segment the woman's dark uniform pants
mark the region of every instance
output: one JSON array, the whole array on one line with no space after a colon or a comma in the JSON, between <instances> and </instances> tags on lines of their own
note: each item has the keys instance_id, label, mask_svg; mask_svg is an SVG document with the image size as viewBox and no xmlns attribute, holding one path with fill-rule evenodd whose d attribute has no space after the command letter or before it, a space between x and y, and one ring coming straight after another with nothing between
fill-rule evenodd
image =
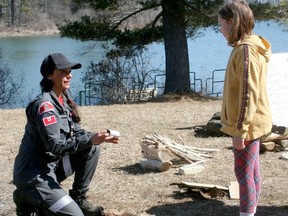
<instances>
[{"instance_id":1,"label":"woman's dark uniform pants","mask_svg":"<svg viewBox=\"0 0 288 216\"><path fill-rule=\"evenodd\" d=\"M22 216L31 215L31 212L38 211L38 216L47 215L45 216L60 215L69 215L73 216L92 215L99 216L103 214L103 208L99 206L92 206L87 200L86 194L90 183L96 169L100 155L100 145L94 145L90 148L73 154L63 156L60 161L55 173L57 177L58 182L53 178L38 186L31 188L17 188L14 192L13 197L17 207L17 214ZM74 180L71 191L69 189L69 196L58 184L74 173Z\"/></svg>"}]
</instances>

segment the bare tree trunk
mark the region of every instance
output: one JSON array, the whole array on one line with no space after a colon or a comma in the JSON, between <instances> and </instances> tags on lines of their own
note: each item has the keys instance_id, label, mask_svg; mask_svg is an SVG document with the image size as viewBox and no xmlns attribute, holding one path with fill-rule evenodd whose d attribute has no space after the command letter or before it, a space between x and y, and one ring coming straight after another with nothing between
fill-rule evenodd
<instances>
[{"instance_id":1,"label":"bare tree trunk","mask_svg":"<svg viewBox=\"0 0 288 216\"><path fill-rule=\"evenodd\" d=\"M45 0L44 12L46 13L47 12L48 0Z\"/></svg>"},{"instance_id":2,"label":"bare tree trunk","mask_svg":"<svg viewBox=\"0 0 288 216\"><path fill-rule=\"evenodd\" d=\"M187 40L185 28L185 20L182 12L184 5L184 0L162 0L163 14L163 20L164 40L166 63L166 77L165 88L164 93L173 92L179 93L190 92L191 90L190 84L189 63Z\"/></svg>"},{"instance_id":3,"label":"bare tree trunk","mask_svg":"<svg viewBox=\"0 0 288 216\"><path fill-rule=\"evenodd\" d=\"M15 17L15 13L14 0L11 0L10 3L11 18L11 25L14 26Z\"/></svg>"}]
</instances>

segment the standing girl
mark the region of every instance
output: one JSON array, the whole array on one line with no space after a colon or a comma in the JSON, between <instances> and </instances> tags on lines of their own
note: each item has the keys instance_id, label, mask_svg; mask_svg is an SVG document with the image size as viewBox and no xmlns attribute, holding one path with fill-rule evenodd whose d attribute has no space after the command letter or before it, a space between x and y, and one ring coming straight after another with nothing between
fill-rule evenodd
<instances>
[{"instance_id":1,"label":"standing girl","mask_svg":"<svg viewBox=\"0 0 288 216\"><path fill-rule=\"evenodd\" d=\"M240 187L240 216L253 216L256 212L260 194L261 184L259 161L259 155L260 137L270 132L272 127L272 116L269 104L266 87L267 67L271 54L271 47L268 41L252 32L254 25L254 16L246 1L240 0L234 0L220 9L218 13L218 21L223 35L226 39L229 45L233 47L227 66L224 84L223 99L221 113L222 131L232 137L232 141L234 153L234 168L237 180Z\"/></svg>"}]
</instances>

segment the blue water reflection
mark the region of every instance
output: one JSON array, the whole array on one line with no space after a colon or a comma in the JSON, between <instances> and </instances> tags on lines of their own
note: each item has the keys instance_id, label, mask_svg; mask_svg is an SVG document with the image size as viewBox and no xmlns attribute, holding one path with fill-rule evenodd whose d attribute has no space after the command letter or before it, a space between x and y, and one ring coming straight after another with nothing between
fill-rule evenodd
<instances>
[{"instance_id":1,"label":"blue water reflection","mask_svg":"<svg viewBox=\"0 0 288 216\"><path fill-rule=\"evenodd\" d=\"M74 39L62 38L58 36L30 36L26 37L4 37L0 38L0 45L4 52L4 56L9 66L15 74L15 76L25 74L24 87L21 94L22 100L19 100L18 107L24 107L29 99L33 97L40 91L39 84L41 77L39 70L41 62L46 55L55 52L61 52L67 55L71 60L80 62L83 66L81 69L73 72L72 87L72 94L77 95L84 85L81 81L82 74L89 65L92 60L95 62L99 61L104 53L100 43L96 44L92 41L88 42L82 42ZM227 47L224 37L220 34L209 28L202 31L203 36L193 39L189 39L188 43L190 64L190 71L195 72L196 78L204 80L212 76L212 70L225 68L232 47ZM258 22L255 27L255 33L262 35L270 41L272 45L272 52L277 53L288 52L288 32L283 31L283 27L274 22ZM151 58L151 64L157 68L164 70L165 62L164 48L163 44L155 43L149 46L149 50ZM96 46L91 52L87 52L92 46Z\"/></svg>"}]
</instances>

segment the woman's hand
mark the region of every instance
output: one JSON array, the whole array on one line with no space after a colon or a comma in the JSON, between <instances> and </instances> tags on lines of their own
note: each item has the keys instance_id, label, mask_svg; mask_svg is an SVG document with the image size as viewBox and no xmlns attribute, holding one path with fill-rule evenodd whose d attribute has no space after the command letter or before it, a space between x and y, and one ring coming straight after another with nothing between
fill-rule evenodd
<instances>
[{"instance_id":1,"label":"woman's hand","mask_svg":"<svg viewBox=\"0 0 288 216\"><path fill-rule=\"evenodd\" d=\"M232 140L233 146L236 150L243 150L245 147L245 143L244 145L245 139L238 137L234 136Z\"/></svg>"},{"instance_id":2,"label":"woman's hand","mask_svg":"<svg viewBox=\"0 0 288 216\"><path fill-rule=\"evenodd\" d=\"M119 141L119 137L114 136L110 135L111 134L106 131L96 132L91 138L91 142L95 145L98 145L104 142L115 143L116 145Z\"/></svg>"}]
</instances>

